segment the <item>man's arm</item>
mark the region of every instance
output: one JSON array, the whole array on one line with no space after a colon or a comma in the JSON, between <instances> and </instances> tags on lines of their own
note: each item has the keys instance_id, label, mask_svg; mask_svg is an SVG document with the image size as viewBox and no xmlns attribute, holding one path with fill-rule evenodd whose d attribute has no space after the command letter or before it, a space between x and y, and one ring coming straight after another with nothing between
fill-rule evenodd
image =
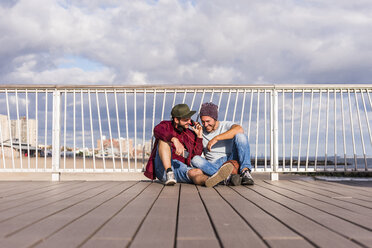
<instances>
[{"instance_id":1,"label":"man's arm","mask_svg":"<svg viewBox=\"0 0 372 248\"><path fill-rule=\"evenodd\" d=\"M225 140L234 138L237 133L244 133L244 132L243 128L239 125L238 124L234 124L229 130L216 136L208 142L207 148L210 152L212 147L216 143L221 140Z\"/></svg>"}]
</instances>

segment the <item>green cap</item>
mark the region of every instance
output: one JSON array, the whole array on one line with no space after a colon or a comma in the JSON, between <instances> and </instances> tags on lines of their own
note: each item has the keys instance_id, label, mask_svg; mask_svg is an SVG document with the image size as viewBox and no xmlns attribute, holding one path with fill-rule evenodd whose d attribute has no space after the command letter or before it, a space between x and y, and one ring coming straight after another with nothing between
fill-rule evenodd
<instances>
[{"instance_id":1,"label":"green cap","mask_svg":"<svg viewBox=\"0 0 372 248\"><path fill-rule=\"evenodd\" d=\"M174 119L174 117L181 118L190 118L194 113L195 115L196 111L190 111L190 110L187 104L180 104L176 105L172 108L171 115Z\"/></svg>"}]
</instances>

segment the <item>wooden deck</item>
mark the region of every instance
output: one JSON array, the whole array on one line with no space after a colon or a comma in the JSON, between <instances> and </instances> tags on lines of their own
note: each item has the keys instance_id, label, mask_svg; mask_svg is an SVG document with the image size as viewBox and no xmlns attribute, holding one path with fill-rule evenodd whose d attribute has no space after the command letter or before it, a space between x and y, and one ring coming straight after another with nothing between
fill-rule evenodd
<instances>
[{"instance_id":1,"label":"wooden deck","mask_svg":"<svg viewBox=\"0 0 372 248\"><path fill-rule=\"evenodd\" d=\"M181 184L171 187L165 187L161 184L147 181L101 181L92 182L82 181L48 182L0 182L0 247L147 247L316 247L372 247L372 182L337 183L320 181L288 180L272 181L256 178L256 185L247 187L242 186L234 187L218 186L214 188L197 187L193 185Z\"/></svg>"}]
</instances>

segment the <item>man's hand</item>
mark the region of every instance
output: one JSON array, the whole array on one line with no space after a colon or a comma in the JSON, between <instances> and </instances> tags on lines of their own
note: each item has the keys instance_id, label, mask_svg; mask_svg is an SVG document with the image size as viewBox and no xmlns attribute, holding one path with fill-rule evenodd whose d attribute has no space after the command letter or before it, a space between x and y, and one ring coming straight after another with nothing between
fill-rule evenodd
<instances>
[{"instance_id":1,"label":"man's hand","mask_svg":"<svg viewBox=\"0 0 372 248\"><path fill-rule=\"evenodd\" d=\"M208 151L211 151L212 146L218 142L217 136L216 136L208 142L207 147Z\"/></svg>"},{"instance_id":2,"label":"man's hand","mask_svg":"<svg viewBox=\"0 0 372 248\"><path fill-rule=\"evenodd\" d=\"M171 140L174 145L176 149L175 154L181 156L183 156L184 152L185 149L183 145L178 139L179 138L173 137Z\"/></svg>"},{"instance_id":3,"label":"man's hand","mask_svg":"<svg viewBox=\"0 0 372 248\"><path fill-rule=\"evenodd\" d=\"M202 128L201 124L197 122L195 122L195 126L190 126L193 131L194 131L198 138L202 138L203 131Z\"/></svg>"}]
</instances>

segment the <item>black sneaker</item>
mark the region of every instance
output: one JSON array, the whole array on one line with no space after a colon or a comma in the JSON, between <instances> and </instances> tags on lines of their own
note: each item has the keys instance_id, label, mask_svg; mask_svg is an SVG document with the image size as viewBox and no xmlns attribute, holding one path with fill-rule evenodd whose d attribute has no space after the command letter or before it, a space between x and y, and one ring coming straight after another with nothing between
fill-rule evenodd
<instances>
[{"instance_id":1,"label":"black sneaker","mask_svg":"<svg viewBox=\"0 0 372 248\"><path fill-rule=\"evenodd\" d=\"M254 181L248 169L244 171L243 171L240 176L241 176L241 185L254 185Z\"/></svg>"},{"instance_id":2,"label":"black sneaker","mask_svg":"<svg viewBox=\"0 0 372 248\"><path fill-rule=\"evenodd\" d=\"M228 178L223 181L223 185L230 186L237 186L241 185L241 181L242 179L240 175L238 174L231 174Z\"/></svg>"}]
</instances>

